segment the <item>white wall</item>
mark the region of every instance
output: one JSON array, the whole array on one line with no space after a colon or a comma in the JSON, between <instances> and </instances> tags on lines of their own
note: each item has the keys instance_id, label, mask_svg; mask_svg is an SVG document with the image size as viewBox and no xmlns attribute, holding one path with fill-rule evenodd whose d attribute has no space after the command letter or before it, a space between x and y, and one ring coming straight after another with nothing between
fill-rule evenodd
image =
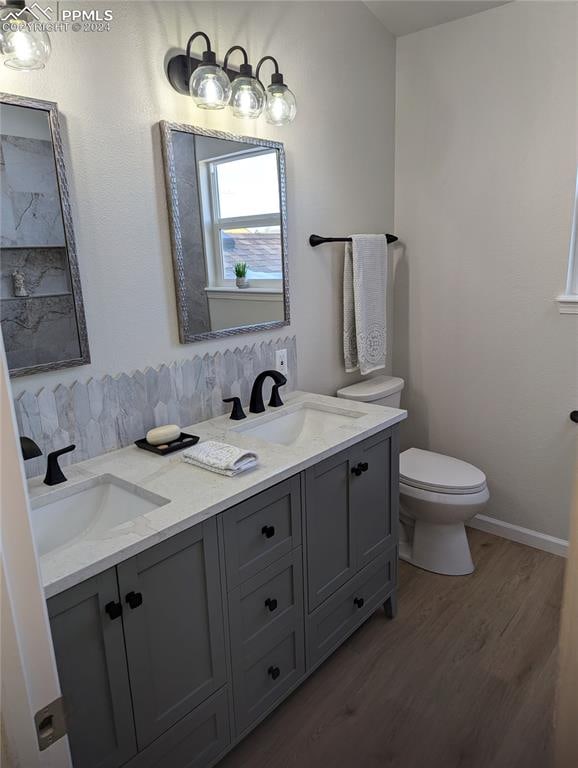
<instances>
[{"instance_id":1,"label":"white wall","mask_svg":"<svg viewBox=\"0 0 578 768\"><path fill-rule=\"evenodd\" d=\"M300 387L328 393L352 378L344 374L341 349L341 303L342 246L311 249L306 242L310 232L333 235L355 231L391 231L393 216L395 42L362 3L337 2L235 3L112 2L101 5L115 11L110 33L53 33L53 54L44 72L19 73L2 68L2 91L58 101L64 125L74 219L92 359L91 366L13 380L14 391L137 368L237 344L241 346L275 334L246 335L219 342L183 346L179 344L158 121L163 119L284 141L288 166L289 256L292 319L291 329L298 337ZM240 122L224 112L212 113L195 109L190 99L173 91L163 73L164 59L170 48L184 48L189 35L198 28L207 31L221 59L231 44L246 45L253 64L264 54L274 54L299 103L296 123L283 129L268 126L264 120Z\"/></svg>"},{"instance_id":2,"label":"white wall","mask_svg":"<svg viewBox=\"0 0 578 768\"><path fill-rule=\"evenodd\" d=\"M576 432L567 415L578 406L577 317L559 315L554 299L564 288L576 167L577 21L575 3L516 3L399 39L397 49L396 201L395 228L407 245L406 257L396 265L394 371L408 380L404 403L411 413L404 434L404 442L470 460L487 472L492 495L488 515L566 539Z\"/></svg>"}]
</instances>

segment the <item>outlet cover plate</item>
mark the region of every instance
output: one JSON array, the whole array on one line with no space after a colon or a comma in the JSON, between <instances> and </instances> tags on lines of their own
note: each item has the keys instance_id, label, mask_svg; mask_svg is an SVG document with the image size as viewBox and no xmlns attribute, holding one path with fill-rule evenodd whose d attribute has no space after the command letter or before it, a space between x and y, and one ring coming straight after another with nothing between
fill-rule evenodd
<instances>
[{"instance_id":1,"label":"outlet cover plate","mask_svg":"<svg viewBox=\"0 0 578 768\"><path fill-rule=\"evenodd\" d=\"M276 370L283 374L287 377L287 349L281 349L275 351L275 364Z\"/></svg>"}]
</instances>

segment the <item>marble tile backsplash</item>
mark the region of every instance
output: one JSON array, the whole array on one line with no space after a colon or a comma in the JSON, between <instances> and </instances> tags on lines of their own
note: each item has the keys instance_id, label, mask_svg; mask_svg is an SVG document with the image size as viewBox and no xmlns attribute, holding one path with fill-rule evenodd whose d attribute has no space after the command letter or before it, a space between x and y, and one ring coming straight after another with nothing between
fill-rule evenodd
<instances>
[{"instance_id":1,"label":"marble tile backsplash","mask_svg":"<svg viewBox=\"0 0 578 768\"><path fill-rule=\"evenodd\" d=\"M128 445L140 438L152 427L170 423L186 426L223 414L230 407L222 402L223 397L239 396L244 404L248 402L253 381L259 372L275 366L275 350L286 348L288 357L288 391L295 389L297 371L296 340L294 336L215 353L197 356L158 367L85 381L76 381L71 385L60 384L53 389L43 388L37 392L23 391L14 400L20 434L33 438L45 456L25 462L27 477L33 477L45 472L46 453L72 443L76 444L76 451L60 459L62 465L78 462ZM265 395L269 395L270 383L266 382Z\"/></svg>"}]
</instances>

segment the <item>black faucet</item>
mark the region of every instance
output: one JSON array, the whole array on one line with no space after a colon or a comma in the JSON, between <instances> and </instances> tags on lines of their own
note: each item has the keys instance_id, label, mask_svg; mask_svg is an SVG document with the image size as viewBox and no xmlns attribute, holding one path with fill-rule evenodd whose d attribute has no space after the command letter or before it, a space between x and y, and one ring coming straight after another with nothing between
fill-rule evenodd
<instances>
[{"instance_id":1,"label":"black faucet","mask_svg":"<svg viewBox=\"0 0 578 768\"><path fill-rule=\"evenodd\" d=\"M276 407L283 405L283 403L278 392L279 387L285 385L287 381L286 377L281 373L275 370L266 370L258 375L255 380L252 388L250 400L250 407L249 409L251 413L262 413L265 409L263 399L262 390L263 384L266 378L270 377L275 381L272 391L269 406Z\"/></svg>"},{"instance_id":2,"label":"black faucet","mask_svg":"<svg viewBox=\"0 0 578 768\"><path fill-rule=\"evenodd\" d=\"M47 459L47 468L44 483L50 486L56 485L66 481L66 478L61 469L58 462L58 458L62 455L75 450L75 444L72 444L64 448L49 453Z\"/></svg>"},{"instance_id":3,"label":"black faucet","mask_svg":"<svg viewBox=\"0 0 578 768\"><path fill-rule=\"evenodd\" d=\"M44 483L50 486L62 483L67 479L63 473L58 463L58 457L73 450L77 447L73 444L63 448L49 453L47 459L47 468ZM21 450L24 460L36 458L42 455L42 451L32 439L25 436L20 437Z\"/></svg>"}]
</instances>

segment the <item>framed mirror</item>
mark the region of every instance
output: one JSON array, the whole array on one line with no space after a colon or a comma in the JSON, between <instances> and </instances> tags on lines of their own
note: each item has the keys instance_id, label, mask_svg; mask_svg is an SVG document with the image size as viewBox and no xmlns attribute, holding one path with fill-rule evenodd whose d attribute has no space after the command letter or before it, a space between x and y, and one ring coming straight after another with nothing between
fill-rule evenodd
<instances>
[{"instance_id":1,"label":"framed mirror","mask_svg":"<svg viewBox=\"0 0 578 768\"><path fill-rule=\"evenodd\" d=\"M285 158L283 144L163 121L161 129L175 277L180 341L184 343L280 327L289 324L289 286L287 264L287 232Z\"/></svg>"},{"instance_id":2,"label":"framed mirror","mask_svg":"<svg viewBox=\"0 0 578 768\"><path fill-rule=\"evenodd\" d=\"M0 93L0 315L3 338L11 377L90 363L89 349L57 108L54 103Z\"/></svg>"}]
</instances>

